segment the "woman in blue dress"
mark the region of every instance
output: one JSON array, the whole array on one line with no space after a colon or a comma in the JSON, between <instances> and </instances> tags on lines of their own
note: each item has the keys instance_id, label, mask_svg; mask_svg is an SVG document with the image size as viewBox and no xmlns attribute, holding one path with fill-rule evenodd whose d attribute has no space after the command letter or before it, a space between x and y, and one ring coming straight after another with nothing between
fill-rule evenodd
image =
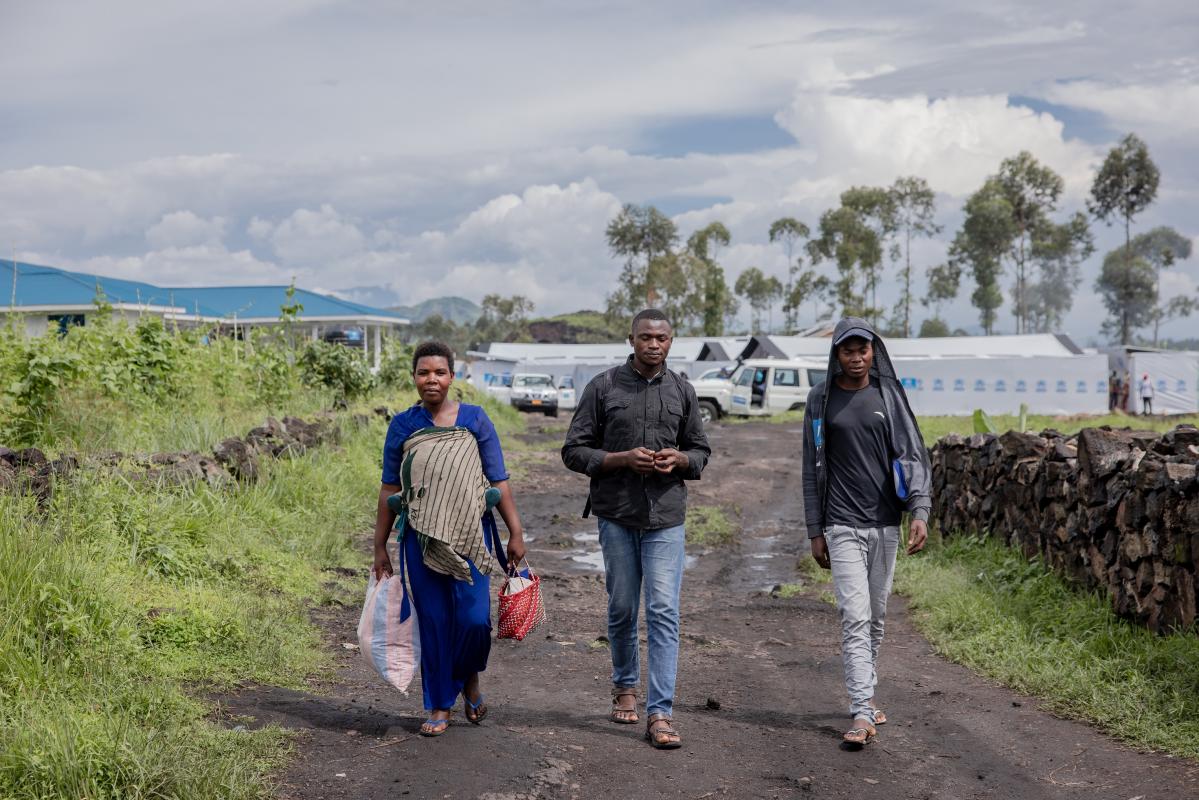
<instances>
[{"instance_id":1,"label":"woman in blue dress","mask_svg":"<svg viewBox=\"0 0 1199 800\"><path fill-rule=\"evenodd\" d=\"M452 709L459 694L463 696L465 717L478 725L487 714L478 674L485 670L491 642L490 581L468 558L473 583L431 570L423 561L420 540L408 527L401 538L411 600L417 614L421 651L420 656L424 705L430 716L420 727L420 734L434 737L447 731ZM440 342L426 342L415 349L412 369L420 402L392 419L386 437L374 539L374 573L379 579L394 572L386 547L396 516L386 500L400 491L403 444L416 432L429 427L458 427L470 430L477 442L485 478L500 492L498 510L508 530L507 559L517 565L525 554L522 525L511 493L501 447L494 425L481 407L460 403L449 396L455 368L452 350ZM487 548L492 549L494 522L488 510L482 521Z\"/></svg>"}]
</instances>

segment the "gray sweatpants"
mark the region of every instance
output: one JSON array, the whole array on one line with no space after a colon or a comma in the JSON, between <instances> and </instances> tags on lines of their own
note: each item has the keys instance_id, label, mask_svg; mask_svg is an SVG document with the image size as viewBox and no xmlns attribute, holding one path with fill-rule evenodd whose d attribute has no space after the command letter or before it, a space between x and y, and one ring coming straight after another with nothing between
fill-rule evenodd
<instances>
[{"instance_id":1,"label":"gray sweatpants","mask_svg":"<svg viewBox=\"0 0 1199 800\"><path fill-rule=\"evenodd\" d=\"M835 593L842 622L842 650L845 683L851 702L850 712L854 718L874 719L870 705L877 680L878 653L883 639L887 600L891 591L899 539L899 527L857 528L835 525L824 530L830 559Z\"/></svg>"}]
</instances>

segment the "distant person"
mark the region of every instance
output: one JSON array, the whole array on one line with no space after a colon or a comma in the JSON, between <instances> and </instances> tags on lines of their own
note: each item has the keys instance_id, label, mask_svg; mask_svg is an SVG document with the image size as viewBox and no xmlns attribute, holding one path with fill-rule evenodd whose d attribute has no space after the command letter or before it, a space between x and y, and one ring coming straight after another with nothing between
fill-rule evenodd
<instances>
[{"instance_id":1,"label":"distant person","mask_svg":"<svg viewBox=\"0 0 1199 800\"><path fill-rule=\"evenodd\" d=\"M876 736L876 726L887 722L886 715L875 703L878 661L904 510L911 514L908 555L924 549L930 507L930 461L918 425L881 338L864 319L850 317L841 320L835 327L826 380L813 387L807 399L804 424L802 480L806 524L813 557L821 567L831 570L841 620L844 679L849 698L852 723L842 740L859 748Z\"/></svg>"},{"instance_id":2,"label":"distant person","mask_svg":"<svg viewBox=\"0 0 1199 800\"><path fill-rule=\"evenodd\" d=\"M1142 415L1153 415L1152 405L1155 393L1152 381L1148 372L1143 374L1139 384L1140 395L1142 403Z\"/></svg>"},{"instance_id":3,"label":"distant person","mask_svg":"<svg viewBox=\"0 0 1199 800\"><path fill-rule=\"evenodd\" d=\"M660 310L648 309L634 316L629 339L634 351L626 363L602 373L586 384L561 451L566 467L591 477L588 507L597 517L608 599L607 624L613 668L611 722L637 724L637 687L640 681L638 611L643 590L648 641L646 739L657 749L673 749L682 746L672 715L679 643L679 603L685 556L686 480L699 479L712 453L703 429L694 388L665 365L673 339L672 325Z\"/></svg>"},{"instance_id":4,"label":"distant person","mask_svg":"<svg viewBox=\"0 0 1199 800\"><path fill-rule=\"evenodd\" d=\"M1119 407L1122 411L1129 412L1129 401L1132 379L1130 372L1125 372L1120 387L1120 394Z\"/></svg>"},{"instance_id":5,"label":"distant person","mask_svg":"<svg viewBox=\"0 0 1199 800\"><path fill-rule=\"evenodd\" d=\"M449 728L452 707L461 694L466 720L477 725L488 715L478 675L486 668L491 642L489 576L497 572L495 545L499 541L494 519L478 488L488 483L499 492L498 509L509 532L507 562L517 564L524 556L523 528L511 493L499 437L483 408L458 402L449 393L454 374L454 356L448 345L430 341L416 347L412 361L414 381L421 401L392 419L386 435L375 528L373 572L379 580L394 573L386 545L396 518L387 501L394 494L412 495L405 510L406 522L399 534L401 569L406 575L408 597L417 614L424 707L429 715L418 731L423 736L439 736Z\"/></svg>"},{"instance_id":6,"label":"distant person","mask_svg":"<svg viewBox=\"0 0 1199 800\"><path fill-rule=\"evenodd\" d=\"M1118 406L1120 391L1120 379L1117 371L1113 370L1110 374L1108 381L1109 405L1109 411L1114 411Z\"/></svg>"}]
</instances>

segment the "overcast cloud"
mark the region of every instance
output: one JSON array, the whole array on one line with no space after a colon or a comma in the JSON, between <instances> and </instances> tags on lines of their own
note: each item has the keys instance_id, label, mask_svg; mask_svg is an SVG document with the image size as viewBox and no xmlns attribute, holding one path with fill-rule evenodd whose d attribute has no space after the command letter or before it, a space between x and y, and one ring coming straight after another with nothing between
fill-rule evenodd
<instances>
[{"instance_id":1,"label":"overcast cloud","mask_svg":"<svg viewBox=\"0 0 1199 800\"><path fill-rule=\"evenodd\" d=\"M684 234L714 219L729 224L735 243L721 254L731 278L751 264L782 276L783 255L765 240L770 221L787 214L813 224L850 184L888 184L898 175L921 174L936 190L944 235L917 248L921 268L941 260L965 199L1005 157L1027 148L1067 180L1063 215L1082 208L1094 170L1109 147L1130 130L1147 140L1164 176L1158 202L1136 223L1139 230L1164 223L1199 236L1199 181L1194 142L1199 140L1199 16L1190 2L993 4L978 12L947 2L860 5L830 11L816 4L551 2L204 2L0 2L0 251L25 260L155 282L193 285L288 281L325 291L380 285L408 303L443 294L523 293L546 314L602 305L621 268L606 252L603 228L623 202L654 203L675 217ZM1119 243L1118 232L1097 225L1098 245L1065 328L1084 341L1096 336L1103 311L1091 288L1104 252ZM1199 284L1199 256L1175 268L1163 291L1194 294ZM977 319L965 286L949 322L973 329ZM1187 336L1199 326L1194 319L1167 325L1166 335ZM1007 304L999 328L1012 329Z\"/></svg>"}]
</instances>

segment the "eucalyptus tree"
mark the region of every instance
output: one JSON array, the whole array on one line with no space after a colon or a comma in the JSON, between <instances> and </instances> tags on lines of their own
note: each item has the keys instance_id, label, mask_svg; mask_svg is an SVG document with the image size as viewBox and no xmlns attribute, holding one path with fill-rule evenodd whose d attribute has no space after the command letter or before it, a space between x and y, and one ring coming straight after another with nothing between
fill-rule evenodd
<instances>
[{"instance_id":1,"label":"eucalyptus tree","mask_svg":"<svg viewBox=\"0 0 1199 800\"><path fill-rule=\"evenodd\" d=\"M934 316L930 319L925 319L918 334L920 337L948 335L948 327L941 316L943 304L956 298L959 292L962 269L960 264L950 261L926 269L927 281L927 290L923 303L926 307L931 304L934 308Z\"/></svg>"},{"instance_id":2,"label":"eucalyptus tree","mask_svg":"<svg viewBox=\"0 0 1199 800\"><path fill-rule=\"evenodd\" d=\"M1111 298L1116 304L1108 306L1114 318L1106 329L1118 333L1120 344L1129 344L1134 328L1134 306L1140 302L1141 267L1137 263L1131 240L1131 227L1133 218L1148 207L1155 199L1160 180L1159 170L1151 158L1146 144L1131 132L1109 152L1093 182L1088 208L1095 217L1109 225L1118 220L1123 220L1125 232L1124 265L1127 274L1122 281L1118 274L1107 275L1108 265L1106 258L1100 281L1104 287L1097 283L1097 290L1114 292ZM1112 279L1105 283L1105 276Z\"/></svg>"},{"instance_id":3,"label":"eucalyptus tree","mask_svg":"<svg viewBox=\"0 0 1199 800\"><path fill-rule=\"evenodd\" d=\"M1192 242L1189 238L1166 226L1160 226L1132 238L1131 247L1134 257L1144 258L1154 268L1154 309L1152 314L1153 334L1153 346L1158 346L1160 325L1176 317L1189 315L1199 308L1194 298L1176 297L1163 305L1161 298L1161 272L1163 268L1168 268L1178 261L1188 259L1192 253Z\"/></svg>"},{"instance_id":4,"label":"eucalyptus tree","mask_svg":"<svg viewBox=\"0 0 1199 800\"><path fill-rule=\"evenodd\" d=\"M986 179L984 186L967 200L963 224L950 248L951 262L970 268L977 285L971 301L980 309L983 326L988 333L993 332L997 308L1003 303L998 281L1009 264L1013 273L1012 300L1017 334L1059 324L1063 314L1071 307L1081 262L1094 250L1087 220L1079 213L1059 225L1049 216L1056 210L1064 185L1062 178L1025 151L1003 161L997 174Z\"/></svg>"},{"instance_id":5,"label":"eucalyptus tree","mask_svg":"<svg viewBox=\"0 0 1199 800\"><path fill-rule=\"evenodd\" d=\"M913 298L911 284L912 274L911 251L913 237L931 238L941 232L942 227L935 223L935 194L924 179L916 176L898 177L888 191L894 211L895 221L903 240L903 251L904 261L902 290L897 310L901 312L903 337L911 336L911 309Z\"/></svg>"},{"instance_id":6,"label":"eucalyptus tree","mask_svg":"<svg viewBox=\"0 0 1199 800\"><path fill-rule=\"evenodd\" d=\"M730 245L731 236L726 226L717 221L693 233L688 239L684 255L684 268L690 293L687 308L688 315L693 321L691 326L704 336L723 336L726 319L735 315L739 304L727 284L724 272L717 259L719 248Z\"/></svg>"},{"instance_id":7,"label":"eucalyptus tree","mask_svg":"<svg viewBox=\"0 0 1199 800\"><path fill-rule=\"evenodd\" d=\"M815 300L822 291L827 291L830 282L822 276L818 276L814 270L802 270L803 256L795 254L796 246L801 240L807 240L811 234L809 227L801 221L791 217L783 217L774 221L769 228L769 241L782 243L787 258L788 278L783 290L783 300L784 324L787 331L798 329L800 308L805 300L811 297Z\"/></svg>"},{"instance_id":8,"label":"eucalyptus tree","mask_svg":"<svg viewBox=\"0 0 1199 800\"><path fill-rule=\"evenodd\" d=\"M651 280L657 275L671 274L671 270L661 268L651 271L650 266L656 259L671 253L678 240L678 231L674 222L652 205L642 206L625 204L617 216L610 221L606 229L606 238L610 252L616 256L623 257L625 261L618 287L608 298L608 316L621 316L633 313L647 305L654 305L658 289Z\"/></svg>"},{"instance_id":9,"label":"eucalyptus tree","mask_svg":"<svg viewBox=\"0 0 1199 800\"><path fill-rule=\"evenodd\" d=\"M877 327L879 322L878 318L882 311L877 302L877 289L882 275L884 251L893 262L899 259L900 251L898 243L894 240L899 228L899 222L895 198L888 189L880 187L852 187L841 194L841 207L854 211L862 224L872 230L878 243L880 254L877 260L860 263L865 282L863 296L868 301L867 314Z\"/></svg>"},{"instance_id":10,"label":"eucalyptus tree","mask_svg":"<svg viewBox=\"0 0 1199 800\"><path fill-rule=\"evenodd\" d=\"M782 293L782 284L773 276L768 277L758 267L752 266L742 272L738 277L734 287L736 293L746 299L752 310L751 323L751 333L757 334L762 333L762 316Z\"/></svg>"},{"instance_id":11,"label":"eucalyptus tree","mask_svg":"<svg viewBox=\"0 0 1199 800\"><path fill-rule=\"evenodd\" d=\"M882 243L877 232L870 226L858 209L844 205L822 213L816 236L807 243L806 249L813 263L818 264L824 259L831 259L835 264L840 275L834 285L835 294L844 314L877 318L877 310L867 304L868 293L871 287L871 277L882 262ZM862 288L858 288L858 277L862 278Z\"/></svg>"},{"instance_id":12,"label":"eucalyptus tree","mask_svg":"<svg viewBox=\"0 0 1199 800\"><path fill-rule=\"evenodd\" d=\"M1001 185L993 178L989 178L983 186L969 197L964 206L964 220L949 249L949 264L960 273L965 269L969 270L975 282L975 289L971 296L971 302L979 311L981 324L985 334L993 334L998 311L1003 299L998 280L1002 274L1002 258L1015 232L1009 205Z\"/></svg>"}]
</instances>

